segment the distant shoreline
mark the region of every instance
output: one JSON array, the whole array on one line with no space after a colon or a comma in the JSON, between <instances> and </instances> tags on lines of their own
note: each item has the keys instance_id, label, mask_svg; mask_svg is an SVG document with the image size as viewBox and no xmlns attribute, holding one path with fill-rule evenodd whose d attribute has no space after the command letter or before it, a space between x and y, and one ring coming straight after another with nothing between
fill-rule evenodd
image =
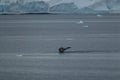
<instances>
[{"instance_id":1,"label":"distant shoreline","mask_svg":"<svg viewBox=\"0 0 120 80\"><path fill-rule=\"evenodd\" d=\"M120 13L0 13L0 15L120 15Z\"/></svg>"}]
</instances>

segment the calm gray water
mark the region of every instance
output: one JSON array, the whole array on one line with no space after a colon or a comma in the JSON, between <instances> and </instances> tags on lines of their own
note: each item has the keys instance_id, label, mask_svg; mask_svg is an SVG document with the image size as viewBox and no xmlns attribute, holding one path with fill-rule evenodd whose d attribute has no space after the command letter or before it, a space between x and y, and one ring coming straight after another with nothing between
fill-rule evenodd
<instances>
[{"instance_id":1,"label":"calm gray water","mask_svg":"<svg viewBox=\"0 0 120 80\"><path fill-rule=\"evenodd\" d=\"M118 15L103 15L99 16L95 15L0 15L0 80L55 80L119 80L120 78L120 24L120 16ZM58 48L61 47L69 47L67 46L73 47L64 53L66 54L64 54L60 55L58 52Z\"/></svg>"}]
</instances>

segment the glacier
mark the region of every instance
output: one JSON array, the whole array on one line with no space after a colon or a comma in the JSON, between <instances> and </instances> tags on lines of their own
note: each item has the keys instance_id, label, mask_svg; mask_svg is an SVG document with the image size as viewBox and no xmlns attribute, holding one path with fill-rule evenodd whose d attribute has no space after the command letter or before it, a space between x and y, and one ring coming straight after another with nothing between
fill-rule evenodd
<instances>
[{"instance_id":1,"label":"glacier","mask_svg":"<svg viewBox=\"0 0 120 80\"><path fill-rule=\"evenodd\" d=\"M32 0L28 1L24 0L10 0L12 1L8 0L0 0L0 11L1 15L3 13L120 13L120 0L50 0L46 1L42 0L43 1L37 0Z\"/></svg>"}]
</instances>

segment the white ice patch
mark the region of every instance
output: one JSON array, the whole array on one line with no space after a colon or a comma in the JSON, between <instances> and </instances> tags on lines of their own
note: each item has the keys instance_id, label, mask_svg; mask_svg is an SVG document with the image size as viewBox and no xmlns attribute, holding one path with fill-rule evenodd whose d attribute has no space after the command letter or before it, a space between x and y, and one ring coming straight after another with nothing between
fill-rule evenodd
<instances>
[{"instance_id":1,"label":"white ice patch","mask_svg":"<svg viewBox=\"0 0 120 80\"><path fill-rule=\"evenodd\" d=\"M76 23L80 24L83 24L85 22L83 21L80 21Z\"/></svg>"},{"instance_id":2,"label":"white ice patch","mask_svg":"<svg viewBox=\"0 0 120 80\"><path fill-rule=\"evenodd\" d=\"M88 28L90 26L86 25L82 27Z\"/></svg>"},{"instance_id":3,"label":"white ice patch","mask_svg":"<svg viewBox=\"0 0 120 80\"><path fill-rule=\"evenodd\" d=\"M21 57L24 55L20 54L18 55L15 56Z\"/></svg>"},{"instance_id":4,"label":"white ice patch","mask_svg":"<svg viewBox=\"0 0 120 80\"><path fill-rule=\"evenodd\" d=\"M97 13L97 17L102 17L102 15L98 14Z\"/></svg>"},{"instance_id":5,"label":"white ice patch","mask_svg":"<svg viewBox=\"0 0 120 80\"><path fill-rule=\"evenodd\" d=\"M66 38L66 40L70 40L68 41L75 40L72 38Z\"/></svg>"}]
</instances>

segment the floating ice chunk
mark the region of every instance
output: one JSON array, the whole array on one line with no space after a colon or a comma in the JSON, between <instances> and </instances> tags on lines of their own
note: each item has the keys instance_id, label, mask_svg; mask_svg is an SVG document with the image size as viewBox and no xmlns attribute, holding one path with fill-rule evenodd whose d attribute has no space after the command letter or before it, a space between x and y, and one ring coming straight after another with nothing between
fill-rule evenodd
<instances>
[{"instance_id":1,"label":"floating ice chunk","mask_svg":"<svg viewBox=\"0 0 120 80\"><path fill-rule=\"evenodd\" d=\"M75 39L72 38L66 38L66 40L71 41Z\"/></svg>"},{"instance_id":2,"label":"floating ice chunk","mask_svg":"<svg viewBox=\"0 0 120 80\"><path fill-rule=\"evenodd\" d=\"M83 24L85 22L83 21L80 21L76 23L80 24Z\"/></svg>"},{"instance_id":3,"label":"floating ice chunk","mask_svg":"<svg viewBox=\"0 0 120 80\"><path fill-rule=\"evenodd\" d=\"M97 13L97 17L102 17L102 15L98 14Z\"/></svg>"},{"instance_id":4,"label":"floating ice chunk","mask_svg":"<svg viewBox=\"0 0 120 80\"><path fill-rule=\"evenodd\" d=\"M21 57L24 55L20 54L18 55L15 56Z\"/></svg>"},{"instance_id":5,"label":"floating ice chunk","mask_svg":"<svg viewBox=\"0 0 120 80\"><path fill-rule=\"evenodd\" d=\"M86 28L90 26L86 25L84 26L82 26Z\"/></svg>"}]
</instances>

